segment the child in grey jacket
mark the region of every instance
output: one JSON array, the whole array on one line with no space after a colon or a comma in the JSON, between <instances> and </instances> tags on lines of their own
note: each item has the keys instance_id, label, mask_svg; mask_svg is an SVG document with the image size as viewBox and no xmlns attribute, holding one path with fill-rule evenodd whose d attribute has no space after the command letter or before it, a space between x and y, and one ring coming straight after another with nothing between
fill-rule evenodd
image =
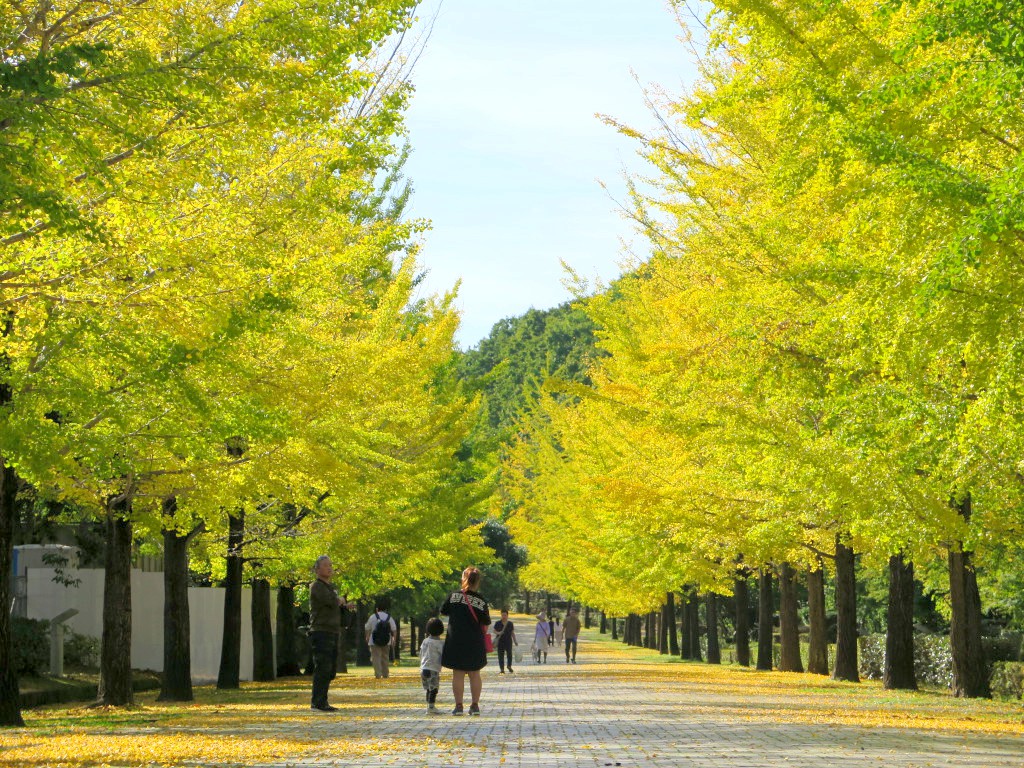
<instances>
[{"instance_id":1,"label":"child in grey jacket","mask_svg":"<svg viewBox=\"0 0 1024 768\"><path fill-rule=\"evenodd\" d=\"M439 618L435 617L428 620L426 627L427 636L422 641L419 653L422 685L426 692L427 710L428 714L437 714L436 699L439 688L439 679L442 666L441 662L444 643L441 639L444 629L444 624Z\"/></svg>"}]
</instances>

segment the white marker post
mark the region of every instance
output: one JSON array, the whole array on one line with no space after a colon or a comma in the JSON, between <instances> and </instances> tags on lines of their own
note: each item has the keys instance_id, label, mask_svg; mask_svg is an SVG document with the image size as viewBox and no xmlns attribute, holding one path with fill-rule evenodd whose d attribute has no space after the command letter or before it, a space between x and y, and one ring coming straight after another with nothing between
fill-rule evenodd
<instances>
[{"instance_id":1,"label":"white marker post","mask_svg":"<svg viewBox=\"0 0 1024 768\"><path fill-rule=\"evenodd\" d=\"M71 618L80 612L76 609L67 609L53 618L50 622L50 674L55 677L63 677L63 658L64 622Z\"/></svg>"}]
</instances>

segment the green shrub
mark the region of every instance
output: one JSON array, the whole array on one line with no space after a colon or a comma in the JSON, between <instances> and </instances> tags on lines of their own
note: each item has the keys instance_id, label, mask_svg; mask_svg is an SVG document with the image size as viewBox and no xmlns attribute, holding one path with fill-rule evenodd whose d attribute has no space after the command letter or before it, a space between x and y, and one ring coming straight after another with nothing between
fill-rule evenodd
<instances>
[{"instance_id":1,"label":"green shrub","mask_svg":"<svg viewBox=\"0 0 1024 768\"><path fill-rule=\"evenodd\" d=\"M916 634L914 640L914 660L915 674L918 684L942 687L952 687L952 660L949 639L943 635L934 635ZM862 678L869 679L882 679L884 672L886 638L885 634L874 634L859 637L859 671Z\"/></svg>"},{"instance_id":2,"label":"green shrub","mask_svg":"<svg viewBox=\"0 0 1024 768\"><path fill-rule=\"evenodd\" d=\"M1024 695L1024 662L1008 661L995 661L992 666L990 681L993 695L1008 698L1021 699Z\"/></svg>"},{"instance_id":3,"label":"green shrub","mask_svg":"<svg viewBox=\"0 0 1024 768\"><path fill-rule=\"evenodd\" d=\"M918 683L928 685L948 688L952 687L953 670L951 646L947 635L931 635L917 634L915 638L915 674Z\"/></svg>"},{"instance_id":4,"label":"green shrub","mask_svg":"<svg viewBox=\"0 0 1024 768\"><path fill-rule=\"evenodd\" d=\"M67 666L79 669L95 670L99 668L100 650L100 639L76 633L67 628L64 643L64 661Z\"/></svg>"},{"instance_id":5,"label":"green shrub","mask_svg":"<svg viewBox=\"0 0 1024 768\"><path fill-rule=\"evenodd\" d=\"M49 671L49 622L17 617L12 617L11 622L13 654L13 662L16 674L20 676L33 677L44 675Z\"/></svg>"},{"instance_id":6,"label":"green shrub","mask_svg":"<svg viewBox=\"0 0 1024 768\"><path fill-rule=\"evenodd\" d=\"M858 637L858 657L860 677L864 679L879 679L883 678L886 640L885 634L871 634Z\"/></svg>"},{"instance_id":7,"label":"green shrub","mask_svg":"<svg viewBox=\"0 0 1024 768\"><path fill-rule=\"evenodd\" d=\"M1007 661L1013 662L1021 660L1020 653L1022 642L1022 633L1005 631L996 637L983 637L982 642L985 658L988 663Z\"/></svg>"}]
</instances>

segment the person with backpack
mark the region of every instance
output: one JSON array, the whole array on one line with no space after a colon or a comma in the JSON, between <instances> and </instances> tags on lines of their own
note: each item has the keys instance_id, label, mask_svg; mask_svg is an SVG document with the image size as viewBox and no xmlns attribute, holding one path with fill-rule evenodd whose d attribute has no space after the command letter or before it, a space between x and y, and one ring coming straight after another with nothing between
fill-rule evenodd
<instances>
[{"instance_id":1,"label":"person with backpack","mask_svg":"<svg viewBox=\"0 0 1024 768\"><path fill-rule=\"evenodd\" d=\"M448 617L448 632L443 646L442 665L453 670L452 686L455 705L452 715L464 715L463 705L465 678L469 676L471 696L469 715L480 715L479 701L482 691L482 679L480 670L487 664L487 652L484 636L491 621L488 604L478 591L481 579L481 571L471 566L462 571L461 590L450 593L439 612Z\"/></svg>"},{"instance_id":2,"label":"person with backpack","mask_svg":"<svg viewBox=\"0 0 1024 768\"><path fill-rule=\"evenodd\" d=\"M387 679L389 675L390 657L397 633L397 627L393 618L387 613L388 601L382 598L376 601L374 613L370 616L365 625L365 633L366 641L369 647L375 678L380 679Z\"/></svg>"}]
</instances>

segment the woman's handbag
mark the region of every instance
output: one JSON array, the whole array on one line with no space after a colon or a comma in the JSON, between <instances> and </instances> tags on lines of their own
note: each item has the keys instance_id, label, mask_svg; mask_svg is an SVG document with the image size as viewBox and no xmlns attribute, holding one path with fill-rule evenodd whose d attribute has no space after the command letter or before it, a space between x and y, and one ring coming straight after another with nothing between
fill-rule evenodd
<instances>
[{"instance_id":1,"label":"woman's handbag","mask_svg":"<svg viewBox=\"0 0 1024 768\"><path fill-rule=\"evenodd\" d=\"M483 637L486 654L494 651L493 639L487 627L479 624L479 620L472 606L467 599L465 603L471 614L481 630ZM463 591L464 598L466 598L466 593Z\"/></svg>"}]
</instances>

